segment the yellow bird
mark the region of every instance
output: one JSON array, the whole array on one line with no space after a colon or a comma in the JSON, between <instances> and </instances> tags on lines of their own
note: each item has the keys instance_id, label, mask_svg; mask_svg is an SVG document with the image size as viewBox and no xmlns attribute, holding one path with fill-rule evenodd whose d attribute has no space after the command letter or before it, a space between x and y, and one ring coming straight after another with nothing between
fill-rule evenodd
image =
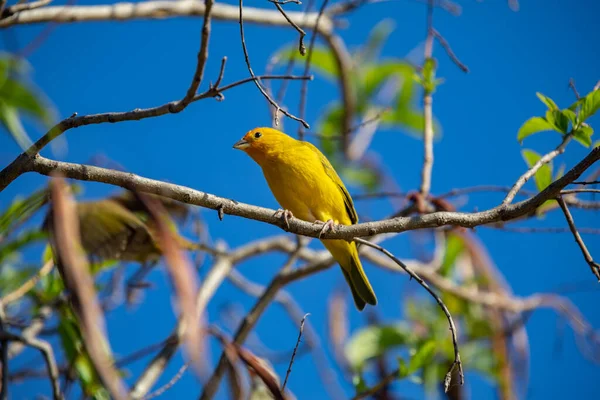
<instances>
[{"instance_id":1,"label":"yellow bird","mask_svg":"<svg viewBox=\"0 0 600 400\"><path fill-rule=\"evenodd\" d=\"M269 186L277 201L283 209L278 211L286 221L291 215L309 222L324 223L321 233L335 230L335 224L351 225L359 222L351 197L340 178L326 157L311 143L297 140L277 130L270 128L262 127L251 130L239 141L232 146L247 153L261 168ZM343 240L320 240L340 265L345 278L349 285L357 308L363 310L366 303L376 305L377 301L375 294L362 267L355 242L350 242Z\"/></svg>"}]
</instances>

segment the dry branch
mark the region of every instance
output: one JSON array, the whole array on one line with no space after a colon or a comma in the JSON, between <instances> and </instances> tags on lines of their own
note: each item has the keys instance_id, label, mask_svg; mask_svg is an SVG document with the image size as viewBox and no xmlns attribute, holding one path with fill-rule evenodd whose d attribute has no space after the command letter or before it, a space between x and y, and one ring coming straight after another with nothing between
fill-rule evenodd
<instances>
[{"instance_id":1,"label":"dry branch","mask_svg":"<svg viewBox=\"0 0 600 400\"><path fill-rule=\"evenodd\" d=\"M22 11L0 20L0 28L14 25L50 22L67 23L90 21L98 21L146 19L162 19L170 17L204 16L206 9L204 2L192 0L175 1L150 1L138 3L129 3L125 2L107 5L77 6L52 6ZM288 21L278 12L270 9L245 7L245 22L276 26L288 26ZM214 20L238 22L238 7L222 3L214 5L212 15ZM292 12L288 12L288 17L300 27L307 28L314 26L317 17L315 13ZM333 30L334 25L331 19L327 17L321 23L319 28L321 33L327 33Z\"/></svg>"},{"instance_id":2,"label":"dry branch","mask_svg":"<svg viewBox=\"0 0 600 400\"><path fill-rule=\"evenodd\" d=\"M276 218L274 210L255 206L220 197L186 187L141 177L134 174L86 165L55 161L39 156L28 157L22 155L0 173L0 188L5 187L18 176L26 172L35 172L46 175L56 172L73 179L100 182L120 186L126 189L165 196L181 202L221 211L225 214L234 215L267 223L286 229L293 233L318 238L323 226L293 218L290 221L288 230L280 218ZM348 239L392 232L402 232L412 230L445 226L458 226L470 228L491 223L516 219L534 211L546 201L555 198L563 188L575 180L600 158L600 148L595 148L582 160L564 175L535 196L517 203L498 206L484 211L469 213L443 211L409 217L399 217L347 226L339 226L335 232L327 232L321 236L325 239Z\"/></svg>"}]
</instances>

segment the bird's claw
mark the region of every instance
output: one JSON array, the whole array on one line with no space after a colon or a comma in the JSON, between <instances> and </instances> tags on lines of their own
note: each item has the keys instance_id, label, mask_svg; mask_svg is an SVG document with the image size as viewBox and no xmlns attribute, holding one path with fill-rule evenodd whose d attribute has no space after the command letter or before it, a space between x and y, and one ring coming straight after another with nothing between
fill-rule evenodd
<instances>
[{"instance_id":1,"label":"bird's claw","mask_svg":"<svg viewBox=\"0 0 600 400\"><path fill-rule=\"evenodd\" d=\"M278 217L283 219L288 230L290 229L289 219L294 217L292 212L286 209L278 209L273 216Z\"/></svg>"},{"instance_id":2,"label":"bird's claw","mask_svg":"<svg viewBox=\"0 0 600 400\"><path fill-rule=\"evenodd\" d=\"M336 225L332 219L329 219L329 220L325 222L318 220L314 221L315 224L323 224L323 226L320 232L319 233L318 238L321 238L322 235L328 232L332 232L332 233L336 232Z\"/></svg>"}]
</instances>

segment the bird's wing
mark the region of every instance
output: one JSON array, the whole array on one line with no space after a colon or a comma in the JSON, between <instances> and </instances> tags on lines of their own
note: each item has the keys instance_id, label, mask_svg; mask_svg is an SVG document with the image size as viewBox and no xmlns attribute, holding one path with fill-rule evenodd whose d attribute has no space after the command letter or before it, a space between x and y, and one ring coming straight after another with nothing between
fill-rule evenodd
<instances>
[{"instance_id":1,"label":"bird's wing","mask_svg":"<svg viewBox=\"0 0 600 400\"><path fill-rule=\"evenodd\" d=\"M303 142L307 145L318 155L323 166L326 174L336 185L340 190L343 196L344 203L346 211L349 217L352 224L358 223L358 216L354 207L352 199L349 193L345 187L341 179L327 158L322 154L320 150L310 143L308 142Z\"/></svg>"}]
</instances>

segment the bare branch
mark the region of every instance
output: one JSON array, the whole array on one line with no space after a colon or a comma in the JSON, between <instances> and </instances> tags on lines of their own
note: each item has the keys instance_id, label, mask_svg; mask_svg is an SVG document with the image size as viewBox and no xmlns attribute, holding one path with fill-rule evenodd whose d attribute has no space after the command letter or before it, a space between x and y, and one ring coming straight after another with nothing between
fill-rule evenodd
<instances>
[{"instance_id":1,"label":"bare branch","mask_svg":"<svg viewBox=\"0 0 600 400\"><path fill-rule=\"evenodd\" d=\"M566 134L563 139L559 146L554 150L548 153L543 156L528 170L519 178L505 198L502 203L504 205L509 205L513 200L516 195L528 180L535 175L536 172L544 165L548 163L558 156L564 152L567 146L571 139L571 134Z\"/></svg>"},{"instance_id":2,"label":"bare branch","mask_svg":"<svg viewBox=\"0 0 600 400\"><path fill-rule=\"evenodd\" d=\"M453 343L454 353L454 360L445 378L444 385L445 392L448 392L449 387L450 387L452 374L455 367L458 369L460 386L464 384L464 375L458 347L457 331L452 317L447 307L441 299L429 286L423 279L386 249L376 244L360 238L354 238L355 241L376 249L386 255L402 268L409 276L417 281L436 301L444 313L448 321Z\"/></svg>"},{"instance_id":3,"label":"bare branch","mask_svg":"<svg viewBox=\"0 0 600 400\"><path fill-rule=\"evenodd\" d=\"M54 266L53 260L48 260L36 274L21 285L21 286L5 296L0 300L0 304L5 305L9 304L19 299L31 290L37 283L42 278L47 275L53 270Z\"/></svg>"},{"instance_id":4,"label":"bare branch","mask_svg":"<svg viewBox=\"0 0 600 400\"><path fill-rule=\"evenodd\" d=\"M259 80L254 79L254 83L262 94L269 102L275 109L275 124L278 125L278 111L280 111L285 115L290 118L301 123L308 129L310 128L306 121L293 115L280 107L265 90ZM240 32L241 42L246 64L250 75L254 78L256 77L251 66L248 52L245 41L244 27L243 4L243 0L239 0L239 18ZM275 4L279 7L281 6Z\"/></svg>"},{"instance_id":5,"label":"bare branch","mask_svg":"<svg viewBox=\"0 0 600 400\"><path fill-rule=\"evenodd\" d=\"M291 373L293 363L303 334L305 321L308 315L311 315L308 313L303 316L303 317L300 323L299 333L298 336L289 364L284 381L282 385L281 391L284 392L289 377Z\"/></svg>"},{"instance_id":6,"label":"bare branch","mask_svg":"<svg viewBox=\"0 0 600 400\"><path fill-rule=\"evenodd\" d=\"M14 163L0 173L0 188L22 173L34 171L44 175L58 172L69 178L106 183L123 187L130 190L159 195L183 202L216 210L222 209L224 214L235 215L267 223L287 229L281 218L274 216L275 211L227 199L186 187L141 177L134 174L85 165L62 162L47 159L38 155L21 165ZM401 216L384 220L337 227L336 232L328 232L321 235L322 239L350 239L357 236L371 236L376 234L446 226L458 226L470 228L491 223L516 219L534 211L547 200L555 198L564 187L576 179L600 158L600 148L595 148L582 160L564 175L535 196L514 204L502 205L483 211L470 213L441 211L428 214L408 217ZM289 222L289 232L312 237L319 237L322 226L293 218Z\"/></svg>"},{"instance_id":7,"label":"bare branch","mask_svg":"<svg viewBox=\"0 0 600 400\"><path fill-rule=\"evenodd\" d=\"M580 248L585 260L588 264L592 272L600 282L600 264L594 261L575 225L574 220L572 216L564 199L560 195L557 199L558 203L564 214L570 229L573 235L576 242Z\"/></svg>"},{"instance_id":8,"label":"bare branch","mask_svg":"<svg viewBox=\"0 0 600 400\"><path fill-rule=\"evenodd\" d=\"M205 12L203 26L201 32L201 41L200 48L197 55L197 63L195 72L190 85L184 98L178 102L173 106L171 111L175 113L181 112L184 109L192 102L201 83L203 76L205 67L208 57L208 48L211 26L211 13L214 0L205 0ZM225 61L223 61L221 71L219 77L221 79Z\"/></svg>"},{"instance_id":9,"label":"bare branch","mask_svg":"<svg viewBox=\"0 0 600 400\"><path fill-rule=\"evenodd\" d=\"M163 19L169 17L196 16L204 16L207 6L202 2L193 0L171 1L160 0L137 3L120 3L104 5L80 6L54 6L22 11L0 20L0 28L18 24L26 24L50 22L69 23L88 21L98 21L146 19ZM287 21L278 11L261 8L246 7L245 12L245 22L276 26L289 26ZM212 15L214 20L238 22L238 6L219 3L214 5ZM314 27L317 16L316 12L306 14L302 12L288 12L287 16L300 27L305 28ZM325 33L331 32L333 28L333 21L327 16L320 25L320 32Z\"/></svg>"},{"instance_id":10,"label":"bare branch","mask_svg":"<svg viewBox=\"0 0 600 400\"><path fill-rule=\"evenodd\" d=\"M318 31L318 26L320 22L323 15L324 10L328 3L328 0L324 0L319 11L318 16L313 29L313 33L310 40L309 47L309 52L305 62L304 75L308 75L310 72L310 67L312 59L312 55ZM306 104L307 100L308 82L304 80L301 87L300 95L299 114L300 118L305 118ZM303 126L300 126L298 132L299 140L303 140L304 132Z\"/></svg>"},{"instance_id":11,"label":"bare branch","mask_svg":"<svg viewBox=\"0 0 600 400\"><path fill-rule=\"evenodd\" d=\"M53 392L53 396L54 400L63 400L64 398L63 394L60 388L60 384L59 369L58 369L52 348L47 342L37 338L17 335L2 331L0 334L0 339L20 342L28 346L39 350L44 358L50 379Z\"/></svg>"},{"instance_id":12,"label":"bare branch","mask_svg":"<svg viewBox=\"0 0 600 400\"><path fill-rule=\"evenodd\" d=\"M461 62L453 51L446 39L434 28L432 28L433 35L444 49L449 57L457 66L460 69L467 74L469 72L469 68L465 64Z\"/></svg>"},{"instance_id":13,"label":"bare branch","mask_svg":"<svg viewBox=\"0 0 600 400\"><path fill-rule=\"evenodd\" d=\"M273 2L275 6L278 10L295 30L299 33L299 52L303 57L306 53L306 48L304 44L304 38L306 35L305 31L301 28L288 16L283 8L279 2ZM317 22L318 25L318 19Z\"/></svg>"},{"instance_id":14,"label":"bare branch","mask_svg":"<svg viewBox=\"0 0 600 400\"><path fill-rule=\"evenodd\" d=\"M166 384L152 393L145 397L144 396L144 400L149 400L153 398L157 397L163 394L177 383L181 378L187 369L188 368L188 364L184 364L178 371L174 377Z\"/></svg>"},{"instance_id":15,"label":"bare branch","mask_svg":"<svg viewBox=\"0 0 600 400\"><path fill-rule=\"evenodd\" d=\"M293 281L300 279L329 267L334 263L332 257L325 257L316 260L305 267L291 270L285 266L281 270L271 282L265 291L255 304L251 310L246 316L238 328L234 336L233 343L238 345L243 343L261 315L277 294L280 288ZM200 397L203 400L211 399L215 395L221 379L225 371L228 360L225 351L221 356L216 368L213 374L204 387L204 391Z\"/></svg>"},{"instance_id":16,"label":"bare branch","mask_svg":"<svg viewBox=\"0 0 600 400\"><path fill-rule=\"evenodd\" d=\"M20 4L16 4L7 8L6 13L7 15L11 15L18 12L39 8L50 4L53 0L39 0ZM0 16L3 16L2 8L0 8Z\"/></svg>"}]
</instances>

